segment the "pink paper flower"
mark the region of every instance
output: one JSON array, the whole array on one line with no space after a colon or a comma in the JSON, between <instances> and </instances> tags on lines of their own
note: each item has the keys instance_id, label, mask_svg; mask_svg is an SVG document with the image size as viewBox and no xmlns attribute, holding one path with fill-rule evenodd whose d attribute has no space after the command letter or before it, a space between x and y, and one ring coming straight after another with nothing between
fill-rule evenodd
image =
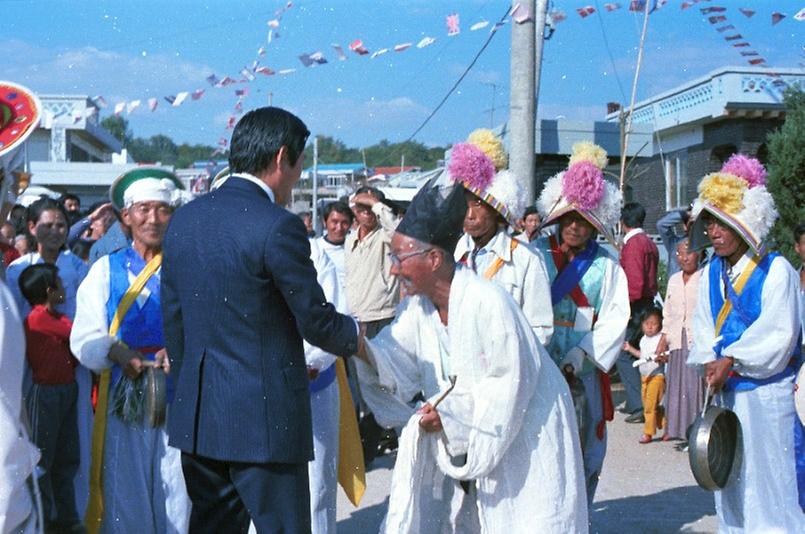
<instances>
[{"instance_id":1,"label":"pink paper flower","mask_svg":"<svg viewBox=\"0 0 805 534\"><path fill-rule=\"evenodd\" d=\"M473 144L469 143L460 143L453 146L448 167L449 172L453 181L461 182L471 188L485 190L494 178L495 174L495 167L493 162L486 154Z\"/></svg>"},{"instance_id":2,"label":"pink paper flower","mask_svg":"<svg viewBox=\"0 0 805 534\"><path fill-rule=\"evenodd\" d=\"M757 159L746 156L742 154L733 154L722 167L721 172L735 175L747 182L750 188L765 185L767 173L764 167Z\"/></svg>"},{"instance_id":3,"label":"pink paper flower","mask_svg":"<svg viewBox=\"0 0 805 534\"><path fill-rule=\"evenodd\" d=\"M562 192L563 196L571 203L584 210L593 210L598 206L604 194L604 180L602 171L595 165L588 161L581 161L570 166L563 175Z\"/></svg>"}]
</instances>

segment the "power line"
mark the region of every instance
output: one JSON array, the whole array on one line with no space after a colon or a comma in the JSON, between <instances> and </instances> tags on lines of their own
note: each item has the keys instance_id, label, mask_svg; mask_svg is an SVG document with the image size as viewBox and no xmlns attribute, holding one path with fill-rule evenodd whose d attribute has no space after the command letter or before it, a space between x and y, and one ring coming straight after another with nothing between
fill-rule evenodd
<instances>
[{"instance_id":1,"label":"power line","mask_svg":"<svg viewBox=\"0 0 805 534\"><path fill-rule=\"evenodd\" d=\"M612 67L613 73L615 76L618 86L624 102L627 100L620 78L618 74L613 55L612 54L603 22L597 0L595 0L596 13L604 42Z\"/></svg>"}]
</instances>

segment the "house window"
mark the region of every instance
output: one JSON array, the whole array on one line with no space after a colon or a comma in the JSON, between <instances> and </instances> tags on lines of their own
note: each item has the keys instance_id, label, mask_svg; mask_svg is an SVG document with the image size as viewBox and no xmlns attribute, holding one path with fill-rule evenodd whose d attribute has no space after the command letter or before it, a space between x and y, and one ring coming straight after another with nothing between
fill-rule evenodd
<instances>
[{"instance_id":1,"label":"house window","mask_svg":"<svg viewBox=\"0 0 805 534\"><path fill-rule=\"evenodd\" d=\"M687 184L688 180L687 171L687 153L681 153L669 157L665 162L666 198L666 209L669 210L687 206Z\"/></svg>"}]
</instances>

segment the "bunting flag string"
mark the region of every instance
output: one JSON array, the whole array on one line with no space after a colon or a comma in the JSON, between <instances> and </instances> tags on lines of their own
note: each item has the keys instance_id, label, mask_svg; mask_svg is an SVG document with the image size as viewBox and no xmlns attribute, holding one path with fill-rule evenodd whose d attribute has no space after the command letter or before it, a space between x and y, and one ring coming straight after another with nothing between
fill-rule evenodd
<instances>
[{"instance_id":1,"label":"bunting flag string","mask_svg":"<svg viewBox=\"0 0 805 534\"><path fill-rule=\"evenodd\" d=\"M279 37L283 17L293 6L293 2L287 2L275 11L274 17L266 22L268 33L266 43L258 48L251 64L240 69L237 77L224 76L219 78L214 72L204 78L211 88L220 89L237 84L247 84L257 80L257 76L286 76L296 73L296 68L272 68L260 63L268 55L268 48L273 40ZM765 59L756 51L751 46L728 18L731 8L710 4L711 0L686 0L680 3L680 10L684 11L695 5L707 2L700 10L706 21L751 65L766 65ZM353 39L345 48L338 42L329 44L339 62L348 60L348 51L359 57L366 56L370 59L375 59L390 52L401 53L409 49L422 50L435 43L439 37L424 35L419 41L401 42L392 46L380 47L370 50L361 38ZM158 109L159 98L153 96L146 98L136 98L114 104L113 113L118 116L124 112L130 115L142 107L142 102L147 102L147 108L151 113ZM509 20L521 24L534 19L528 5L517 3L512 9L507 19L493 25L489 31L494 32ZM184 91L162 97L172 107L180 107L189 99L196 102L204 97L206 89L198 88L192 91ZM328 60L320 49L299 54L297 58L305 68L327 65ZM668 0L631 0L628 4L628 10L636 13L645 11L647 1L649 13L654 13L666 5ZM226 122L225 130L233 128L243 110L243 103L249 91L238 89L233 110ZM445 15L446 34L449 38L461 35L460 14L456 12ZM549 14L549 23L554 26L567 19L566 12L553 8ZM580 19L585 19L598 11L592 4L574 8ZM624 2L606 2L600 12L613 13L623 10ZM468 26L471 33L490 27L490 21L481 20ZM787 18L786 14L774 11L771 15L771 25L776 26ZM108 106L103 96L97 95L91 99L100 110ZM756 9L736 8L745 18L751 18L757 13ZM805 21L805 7L791 17L795 21ZM95 112L95 108L89 107L84 115L89 116Z\"/></svg>"}]
</instances>

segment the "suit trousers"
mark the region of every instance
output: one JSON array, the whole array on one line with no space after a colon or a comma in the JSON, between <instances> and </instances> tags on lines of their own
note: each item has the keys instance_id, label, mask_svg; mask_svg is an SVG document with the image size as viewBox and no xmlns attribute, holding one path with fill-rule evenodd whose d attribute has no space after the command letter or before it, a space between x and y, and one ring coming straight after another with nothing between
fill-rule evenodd
<instances>
[{"instance_id":1,"label":"suit trousers","mask_svg":"<svg viewBox=\"0 0 805 534\"><path fill-rule=\"evenodd\" d=\"M249 463L222 461L182 452L182 467L192 505L189 534L207 533L214 534L239 534L248 532L250 518L259 534L303 534L311 532L310 500L307 463L292 464L272 463Z\"/></svg>"}]
</instances>

